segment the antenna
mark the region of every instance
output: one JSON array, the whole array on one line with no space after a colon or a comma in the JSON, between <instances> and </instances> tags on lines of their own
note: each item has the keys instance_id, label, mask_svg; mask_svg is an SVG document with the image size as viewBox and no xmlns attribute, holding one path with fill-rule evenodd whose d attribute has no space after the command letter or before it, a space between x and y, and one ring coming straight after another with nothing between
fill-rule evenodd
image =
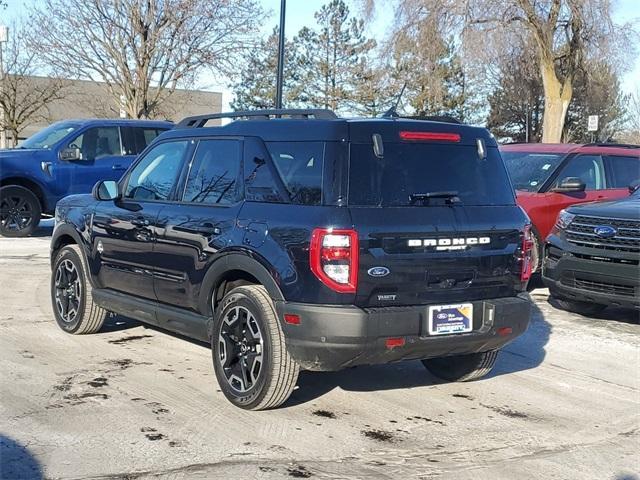
<instances>
[{"instance_id":1,"label":"antenna","mask_svg":"<svg viewBox=\"0 0 640 480\"><path fill-rule=\"evenodd\" d=\"M405 81L399 94L397 97L395 104L385 112L382 116L384 118L398 118L399 116L398 111L397 113L397 108L399 104L406 87L407 83L406 81Z\"/></svg>"}]
</instances>

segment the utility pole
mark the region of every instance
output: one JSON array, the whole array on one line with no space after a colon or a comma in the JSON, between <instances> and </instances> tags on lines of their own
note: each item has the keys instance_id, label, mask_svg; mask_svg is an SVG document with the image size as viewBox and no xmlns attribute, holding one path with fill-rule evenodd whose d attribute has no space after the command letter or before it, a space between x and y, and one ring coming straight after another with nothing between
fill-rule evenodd
<instances>
[{"instance_id":1,"label":"utility pole","mask_svg":"<svg viewBox=\"0 0 640 480\"><path fill-rule=\"evenodd\" d=\"M5 80L4 65L3 53L4 45L8 40L8 27L0 24L0 96L3 92ZM4 149L7 148L7 139L5 125L5 115L4 108L0 108L0 149Z\"/></svg>"},{"instance_id":2,"label":"utility pole","mask_svg":"<svg viewBox=\"0 0 640 480\"><path fill-rule=\"evenodd\" d=\"M277 74L276 97L275 105L277 109L282 109L282 103L283 80L284 60L285 36L285 20L286 0L281 0L280 22L279 33L279 40L278 59Z\"/></svg>"}]
</instances>

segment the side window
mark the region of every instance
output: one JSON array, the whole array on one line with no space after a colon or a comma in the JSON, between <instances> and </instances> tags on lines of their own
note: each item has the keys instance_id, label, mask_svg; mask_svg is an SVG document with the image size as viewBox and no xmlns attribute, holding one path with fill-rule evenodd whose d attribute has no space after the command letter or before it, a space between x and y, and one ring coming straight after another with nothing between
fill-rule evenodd
<instances>
[{"instance_id":1,"label":"side window","mask_svg":"<svg viewBox=\"0 0 640 480\"><path fill-rule=\"evenodd\" d=\"M269 142L267 145L277 170L288 192L293 203L308 205L320 205L322 200L322 189L324 144L320 142Z\"/></svg>"},{"instance_id":2,"label":"side window","mask_svg":"<svg viewBox=\"0 0 640 480\"><path fill-rule=\"evenodd\" d=\"M605 180L603 159L598 155L579 155L570 159L568 164L561 170L556 182L556 187L563 180L568 177L576 177L581 179L586 184L586 190L599 190L607 188Z\"/></svg>"},{"instance_id":3,"label":"side window","mask_svg":"<svg viewBox=\"0 0 640 480\"><path fill-rule=\"evenodd\" d=\"M245 139L244 146L244 171L245 197L246 201L277 203L282 203L284 200L275 182L274 177L275 172L270 168L265 157L268 154L259 146L254 139Z\"/></svg>"},{"instance_id":4,"label":"side window","mask_svg":"<svg viewBox=\"0 0 640 480\"><path fill-rule=\"evenodd\" d=\"M631 183L640 179L640 158L628 156L608 156L607 159L611 174L608 184L609 188L627 188Z\"/></svg>"},{"instance_id":5,"label":"side window","mask_svg":"<svg viewBox=\"0 0 640 480\"><path fill-rule=\"evenodd\" d=\"M183 201L188 202L215 205L228 205L238 202L241 198L238 182L241 161L241 142L234 140L201 140L198 145L193 159L191 163L183 197Z\"/></svg>"},{"instance_id":6,"label":"side window","mask_svg":"<svg viewBox=\"0 0 640 480\"><path fill-rule=\"evenodd\" d=\"M164 129L141 127L122 127L123 148L126 155L137 155L143 151L156 137L165 131Z\"/></svg>"},{"instance_id":7,"label":"side window","mask_svg":"<svg viewBox=\"0 0 640 480\"><path fill-rule=\"evenodd\" d=\"M189 144L186 140L177 142L168 142L159 144L145 155L143 159L134 167L129 176L125 192L125 198L140 200L165 200L169 197L180 171L182 160Z\"/></svg>"},{"instance_id":8,"label":"side window","mask_svg":"<svg viewBox=\"0 0 640 480\"><path fill-rule=\"evenodd\" d=\"M87 130L70 142L68 148L79 148L81 152L83 160L97 160L106 156L118 156L122 155L122 151L120 141L119 127L95 127Z\"/></svg>"}]
</instances>

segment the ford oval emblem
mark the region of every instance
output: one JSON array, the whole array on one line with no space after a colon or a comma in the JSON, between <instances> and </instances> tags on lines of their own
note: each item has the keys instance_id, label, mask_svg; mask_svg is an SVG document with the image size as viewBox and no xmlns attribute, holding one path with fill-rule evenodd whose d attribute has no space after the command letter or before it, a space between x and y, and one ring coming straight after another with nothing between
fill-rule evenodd
<instances>
[{"instance_id":1,"label":"ford oval emblem","mask_svg":"<svg viewBox=\"0 0 640 480\"><path fill-rule=\"evenodd\" d=\"M617 233L617 230L613 227L605 225L601 226L596 226L593 231L598 236L602 238L610 238L614 237Z\"/></svg>"},{"instance_id":2,"label":"ford oval emblem","mask_svg":"<svg viewBox=\"0 0 640 480\"><path fill-rule=\"evenodd\" d=\"M390 271L387 267L379 266L378 267L374 267L369 269L367 274L373 277L382 277L387 276L390 272Z\"/></svg>"}]
</instances>

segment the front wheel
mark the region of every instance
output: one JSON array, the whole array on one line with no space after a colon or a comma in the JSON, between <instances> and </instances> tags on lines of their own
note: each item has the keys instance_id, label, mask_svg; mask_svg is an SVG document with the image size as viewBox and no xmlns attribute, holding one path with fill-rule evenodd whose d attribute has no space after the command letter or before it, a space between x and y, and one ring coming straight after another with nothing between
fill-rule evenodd
<instances>
[{"instance_id":1,"label":"front wheel","mask_svg":"<svg viewBox=\"0 0 640 480\"><path fill-rule=\"evenodd\" d=\"M92 295L92 288L87 276L88 269L79 245L67 245L60 250L56 256L53 267L51 281L51 295L54 314L57 324L66 332L72 334L88 334L98 332L107 318L108 312L94 303Z\"/></svg>"},{"instance_id":2,"label":"front wheel","mask_svg":"<svg viewBox=\"0 0 640 480\"><path fill-rule=\"evenodd\" d=\"M459 381L459 382L476 380L488 374L493 367L497 359L498 353L497 349L492 351L447 357L428 359L422 360L423 365L435 376L444 380L451 381Z\"/></svg>"},{"instance_id":3,"label":"front wheel","mask_svg":"<svg viewBox=\"0 0 640 480\"><path fill-rule=\"evenodd\" d=\"M220 388L228 400L238 407L249 410L260 410L274 408L285 402L292 393L297 381L299 368L287 351L283 332L277 317L273 303L264 287L257 285L236 287L225 296L214 318L211 338L214 369Z\"/></svg>"},{"instance_id":4,"label":"front wheel","mask_svg":"<svg viewBox=\"0 0 640 480\"><path fill-rule=\"evenodd\" d=\"M39 225L41 214L41 206L39 201L35 194L28 189L24 187L16 185L11 185L0 188L0 235L7 237L24 237L33 233Z\"/></svg>"}]
</instances>

